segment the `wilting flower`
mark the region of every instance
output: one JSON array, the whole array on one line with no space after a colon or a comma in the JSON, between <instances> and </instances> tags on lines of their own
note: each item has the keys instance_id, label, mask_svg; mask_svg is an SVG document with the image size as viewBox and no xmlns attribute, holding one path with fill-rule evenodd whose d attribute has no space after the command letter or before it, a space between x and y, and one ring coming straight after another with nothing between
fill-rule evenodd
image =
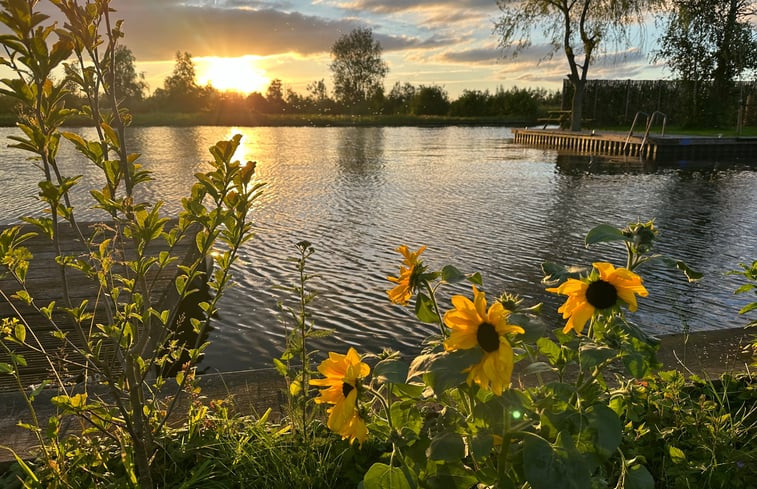
<instances>
[{"instance_id":1,"label":"wilting flower","mask_svg":"<svg viewBox=\"0 0 757 489\"><path fill-rule=\"evenodd\" d=\"M361 361L360 356L354 348L350 347L346 355L330 352L329 357L319 365L318 370L325 378L321 379L311 379L309 384L324 387L315 401L319 403L334 404L327 411L329 415L327 425L330 429L345 438L350 438L350 444L356 439L361 443L367 438L367 428L364 420L360 417L357 407L357 401L359 381L370 373L370 367Z\"/></svg>"},{"instance_id":2,"label":"wilting flower","mask_svg":"<svg viewBox=\"0 0 757 489\"><path fill-rule=\"evenodd\" d=\"M619 298L626 303L631 313L637 310L636 294L644 298L649 294L642 284L642 280L639 276L625 268L615 268L612 264L604 262L596 262L592 265L599 273L599 277L581 280L575 279L569 279L556 288L548 288L547 291L569 296L566 301L557 311L563 313L563 318L568 320L562 332L566 333L572 329L581 334L587 321L594 315L595 311L609 309L616 305Z\"/></svg>"},{"instance_id":3,"label":"wilting flower","mask_svg":"<svg viewBox=\"0 0 757 489\"><path fill-rule=\"evenodd\" d=\"M474 301L462 295L456 295L451 298L454 309L447 311L444 316L444 322L450 329L450 335L444 343L445 349L449 351L479 347L483 350L483 356L480 362L464 370L468 374L467 381L469 385L474 382L498 395L509 385L513 367L513 351L505 335L509 333L525 333L520 326L508 324L507 320L509 313L500 302L495 302L487 311L485 294L473 286Z\"/></svg>"},{"instance_id":4,"label":"wilting flower","mask_svg":"<svg viewBox=\"0 0 757 489\"><path fill-rule=\"evenodd\" d=\"M411 298L414 290L418 285L418 277L426 269L417 257L427 248L423 245L415 252L411 252L407 246L403 245L394 250L404 255L403 265L400 269L399 277L387 277L388 280L397 284L395 287L387 291L388 296L391 302L400 305L407 305Z\"/></svg>"}]
</instances>

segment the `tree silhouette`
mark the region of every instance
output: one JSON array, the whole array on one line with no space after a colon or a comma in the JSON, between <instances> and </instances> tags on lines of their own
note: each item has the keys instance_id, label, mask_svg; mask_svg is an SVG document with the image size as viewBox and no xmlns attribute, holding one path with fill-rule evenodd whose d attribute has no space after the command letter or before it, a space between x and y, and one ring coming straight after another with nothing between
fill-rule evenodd
<instances>
[{"instance_id":1,"label":"tree silhouette","mask_svg":"<svg viewBox=\"0 0 757 489\"><path fill-rule=\"evenodd\" d=\"M176 60L172 74L165 79L163 88L157 89L154 95L158 105L166 109L182 112L191 112L199 110L205 102L205 90L198 86L196 82L195 66L190 53L177 51L176 56Z\"/></svg>"},{"instance_id":2,"label":"tree silhouette","mask_svg":"<svg viewBox=\"0 0 757 489\"><path fill-rule=\"evenodd\" d=\"M331 49L332 62L330 66L333 76L335 98L346 108L361 110L367 108L367 101L378 92L383 92L383 81L388 71L388 66L381 56L382 49L378 41L374 40L372 30L368 28L356 28L336 41Z\"/></svg>"}]
</instances>

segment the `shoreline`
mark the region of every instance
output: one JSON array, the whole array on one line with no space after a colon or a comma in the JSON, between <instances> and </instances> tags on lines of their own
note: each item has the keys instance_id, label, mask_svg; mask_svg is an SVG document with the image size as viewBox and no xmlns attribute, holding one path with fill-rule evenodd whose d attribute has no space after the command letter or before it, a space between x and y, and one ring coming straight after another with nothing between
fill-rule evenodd
<instances>
[{"instance_id":1,"label":"shoreline","mask_svg":"<svg viewBox=\"0 0 757 489\"><path fill-rule=\"evenodd\" d=\"M661 336L657 357L662 365L661 370L677 370L689 375L693 374L708 379L715 379L726 373L736 374L749 372L750 356L745 350L754 334L743 327L727 329ZM223 399L232 398L235 411L241 415L261 415L270 407L272 411L272 419L280 419L286 400L284 393L285 385L281 376L272 368L268 368L198 375L202 390L200 395L207 399ZM29 415L21 395L15 392L0 393L0 436L4 441L4 445L11 448L22 458L29 458L37 441L30 432L17 426L18 422L26 419ZM55 412L49 399L57 393L50 389L40 394L37 401L37 412L41 419L45 419ZM6 470L14 460L13 453L3 449L0 453L0 471ZM186 396L177 408L177 413L186 410ZM516 371L513 380L514 384L522 380Z\"/></svg>"}]
</instances>

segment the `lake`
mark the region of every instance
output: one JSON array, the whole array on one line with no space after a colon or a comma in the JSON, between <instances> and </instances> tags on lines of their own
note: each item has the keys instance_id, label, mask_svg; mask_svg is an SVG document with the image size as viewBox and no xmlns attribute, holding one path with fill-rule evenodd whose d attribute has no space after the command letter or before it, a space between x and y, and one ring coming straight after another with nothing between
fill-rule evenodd
<instances>
[{"instance_id":1,"label":"lake","mask_svg":"<svg viewBox=\"0 0 757 489\"><path fill-rule=\"evenodd\" d=\"M237 285L225 295L210 335L211 344L201 368L206 371L225 371L268 366L282 348L288 324L283 321L276 303L295 305L296 298L276 288L296 280L295 264L286 259L296 255L295 243L308 239L316 249L307 270L319 276L310 285L320 294L312 305L316 327L335 329L334 336L317 344L318 348L344 351L352 344L362 352L378 352L389 346L411 354L435 327L417 322L410 311L387 302L388 275L396 275L402 258L393 249L402 244L429 247L422 257L434 268L450 263L465 272L481 271L490 299L504 290L521 294L528 303L545 302L545 317L553 328L563 325L555 311L563 300L543 291L540 264L545 261L584 266L601 259L622 265L624 256L617 244L584 248L583 236L600 222L622 227L630 221L655 219L661 234L657 251L678 258L707 275L699 284L689 284L677 272L662 270L641 271L650 294L631 318L650 333L659 334L737 327L746 322L736 314L747 298L732 295L740 281L723 273L757 258L757 174L755 167L731 161L671 165L560 155L556 151L527 148L512 143L510 129L498 127L388 128L310 128L154 127L129 129L128 149L143 154L139 161L161 182L143 189L142 197L164 199L167 214L176 214L196 172L207 168L208 147L239 132L243 137L239 158L257 160L258 177L268 183L253 214L257 234L245 247L234 270ZM0 223L9 223L42 209L34 197L41 172L17 150L3 149L0 182L5 190L0 198ZM103 184L66 142L58 158L66 175L82 174L84 186ZM92 206L85 192L77 192L74 201L76 205ZM16 131L12 128L1 128L2 140ZM471 292L465 286L443 294ZM79 214L80 219L98 217L92 212Z\"/></svg>"}]
</instances>

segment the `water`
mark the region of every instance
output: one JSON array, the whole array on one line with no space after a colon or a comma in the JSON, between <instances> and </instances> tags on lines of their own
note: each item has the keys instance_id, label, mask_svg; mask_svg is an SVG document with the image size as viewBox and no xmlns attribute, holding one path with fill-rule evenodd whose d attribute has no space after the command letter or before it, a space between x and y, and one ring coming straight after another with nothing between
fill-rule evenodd
<instances>
[{"instance_id":1,"label":"water","mask_svg":"<svg viewBox=\"0 0 757 489\"><path fill-rule=\"evenodd\" d=\"M351 344L363 352L379 352L386 346L412 353L435 327L416 322L410 311L388 303L386 275L397 275L401 256L392 250L401 244L429 247L422 257L435 268L450 263L467 272L481 271L490 298L505 290L519 293L529 303L545 301L546 318L555 328L562 324L554 311L563 300L542 291L540 264L546 260L583 266L600 259L623 264L620 248L607 244L586 250L583 235L599 222L622 226L633 220L654 218L661 233L658 251L682 259L707 275L699 284L689 285L677 272L661 271L643 275L650 293L632 319L654 334L736 327L745 323L736 312L746 300L732 293L740 281L723 273L757 257L757 173L754 168L729 162L666 166L560 155L554 151L531 149L512 144L507 128L238 128L220 127L166 128L132 128L128 148L143 155L139 160L161 184L148 187L141 196L166 200L165 212L174 214L193 181L193 173L207 168L207 147L238 132L244 136L239 158L258 160L258 176L268 184L254 211L256 236L244 249L234 271L237 284L224 298L209 338L213 342L201 367L208 371L266 367L283 346L287 323L281 321L277 301L295 306L295 298L275 287L296 280L295 265L285 258L296 256L296 242L309 239L316 249L308 270L319 275L310 285L320 293L313 305L316 326L335 329L334 336L317 344L319 348L343 351ZM5 190L0 199L0 222L8 223L42 208L33 196L41 173L16 150L4 149L0 158L0 182ZM66 174L82 174L85 185L103 185L67 143L59 158ZM92 205L85 192L75 194L75 205ZM15 129L0 129L4 141ZM447 292L470 293L465 287ZM98 217L93 210L84 217Z\"/></svg>"}]
</instances>

